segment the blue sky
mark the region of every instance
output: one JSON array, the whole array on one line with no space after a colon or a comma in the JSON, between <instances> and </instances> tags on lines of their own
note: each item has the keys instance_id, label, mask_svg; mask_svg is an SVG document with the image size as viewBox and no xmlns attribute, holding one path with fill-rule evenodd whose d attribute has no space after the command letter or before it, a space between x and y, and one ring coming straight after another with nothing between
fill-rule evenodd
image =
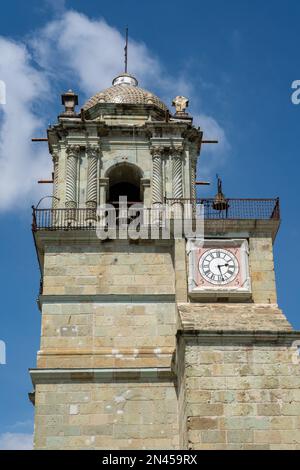
<instances>
[{"instance_id":1,"label":"blue sky","mask_svg":"<svg viewBox=\"0 0 300 470\"><path fill-rule=\"evenodd\" d=\"M32 430L33 408L26 397L31 388L27 369L35 365L40 333L40 315L35 302L39 285L39 273L30 230L32 203L36 203L42 193L50 194L50 187L40 189L35 182L38 178L50 176L50 163L45 144L30 144L30 137L42 135L49 122L53 122L60 111L60 94L71 87L79 93L80 105L92 94L111 84L111 80L123 67L122 47L124 27L129 24L129 70L135 73L141 85L157 93L169 104L176 94L186 94L190 99L190 112L202 127L206 136L220 138L219 148L209 148L202 153L197 177L211 180L214 184L209 188L201 188L201 195L208 196L215 193L215 172L221 173L225 195L229 197L281 197L282 223L275 245L275 257L279 304L295 328L300 329L300 321L296 293L298 289L300 260L298 243L299 225L299 141L300 107L291 103L291 83L300 78L299 31L300 4L297 0L264 2L243 0L213 1L191 0L187 3L176 0L143 2L135 0L103 2L77 0L71 1L11 0L1 4L0 29L0 79L7 82L7 104L0 107L0 135L1 315L0 338L7 343L7 365L0 367L0 447L28 447Z\"/></svg>"}]
</instances>

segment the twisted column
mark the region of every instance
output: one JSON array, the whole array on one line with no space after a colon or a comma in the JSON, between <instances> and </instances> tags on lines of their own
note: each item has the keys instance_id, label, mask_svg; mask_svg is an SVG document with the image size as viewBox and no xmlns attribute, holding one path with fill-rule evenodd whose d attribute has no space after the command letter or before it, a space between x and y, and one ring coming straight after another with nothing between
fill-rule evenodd
<instances>
[{"instance_id":1,"label":"twisted column","mask_svg":"<svg viewBox=\"0 0 300 470\"><path fill-rule=\"evenodd\" d=\"M87 211L86 220L96 220L97 195L98 167L98 163L99 147L95 146L88 146L87 149L88 166L87 177L87 189L86 206L89 210Z\"/></svg>"},{"instance_id":2,"label":"twisted column","mask_svg":"<svg viewBox=\"0 0 300 470\"><path fill-rule=\"evenodd\" d=\"M195 186L196 180L196 166L197 160L192 158L190 163L191 165L191 197L194 202L196 199L196 184Z\"/></svg>"},{"instance_id":3,"label":"twisted column","mask_svg":"<svg viewBox=\"0 0 300 470\"><path fill-rule=\"evenodd\" d=\"M89 146L87 149L88 164L87 185L87 191L86 206L88 207L95 208L97 204L97 187L98 165L98 160L99 148L95 146Z\"/></svg>"},{"instance_id":4,"label":"twisted column","mask_svg":"<svg viewBox=\"0 0 300 470\"><path fill-rule=\"evenodd\" d=\"M197 196L196 191L196 172L197 158L191 158L190 162L191 174L191 193L190 191L192 202L192 216L195 216L196 212L196 200Z\"/></svg>"},{"instance_id":5,"label":"twisted column","mask_svg":"<svg viewBox=\"0 0 300 470\"><path fill-rule=\"evenodd\" d=\"M66 186L66 208L77 208L77 176L78 158L80 149L80 145L70 145L67 149L67 163Z\"/></svg>"},{"instance_id":6,"label":"twisted column","mask_svg":"<svg viewBox=\"0 0 300 470\"><path fill-rule=\"evenodd\" d=\"M52 154L53 168L53 201L52 205L53 209L56 209L58 206L58 188L59 170L58 153L56 152Z\"/></svg>"},{"instance_id":7,"label":"twisted column","mask_svg":"<svg viewBox=\"0 0 300 470\"><path fill-rule=\"evenodd\" d=\"M173 152L172 165L172 184L173 198L175 199L179 199L183 198L183 183L182 160L182 149L180 148L174 148L172 154Z\"/></svg>"},{"instance_id":8,"label":"twisted column","mask_svg":"<svg viewBox=\"0 0 300 470\"><path fill-rule=\"evenodd\" d=\"M163 184L162 173L162 161L163 147L153 147L151 150L153 163L152 166L152 203L156 205L163 202Z\"/></svg>"}]
</instances>

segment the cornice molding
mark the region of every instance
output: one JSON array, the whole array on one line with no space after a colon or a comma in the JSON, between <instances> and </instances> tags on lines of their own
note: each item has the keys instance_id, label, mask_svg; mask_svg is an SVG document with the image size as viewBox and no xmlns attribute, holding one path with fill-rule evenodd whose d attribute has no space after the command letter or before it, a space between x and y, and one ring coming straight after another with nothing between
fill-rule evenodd
<instances>
[{"instance_id":1,"label":"cornice molding","mask_svg":"<svg viewBox=\"0 0 300 470\"><path fill-rule=\"evenodd\" d=\"M84 383L127 382L129 381L142 383L147 382L173 382L175 379L175 375L171 368L165 368L116 368L90 369L86 368L80 369L75 368L65 369L29 369L29 371L33 385L51 383L70 383L77 382Z\"/></svg>"}]
</instances>

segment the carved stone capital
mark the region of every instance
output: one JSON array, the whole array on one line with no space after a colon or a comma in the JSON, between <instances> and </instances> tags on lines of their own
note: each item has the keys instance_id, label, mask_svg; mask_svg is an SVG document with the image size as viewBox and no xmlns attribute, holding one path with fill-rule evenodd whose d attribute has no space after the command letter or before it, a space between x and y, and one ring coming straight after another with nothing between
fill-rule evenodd
<instances>
[{"instance_id":1,"label":"carved stone capital","mask_svg":"<svg viewBox=\"0 0 300 470\"><path fill-rule=\"evenodd\" d=\"M52 160L54 165L58 163L59 157L59 155L57 151L54 151L52 154Z\"/></svg>"},{"instance_id":2,"label":"carved stone capital","mask_svg":"<svg viewBox=\"0 0 300 470\"><path fill-rule=\"evenodd\" d=\"M174 146L170 148L170 154L174 157L182 157L183 151L183 146Z\"/></svg>"},{"instance_id":3,"label":"carved stone capital","mask_svg":"<svg viewBox=\"0 0 300 470\"><path fill-rule=\"evenodd\" d=\"M140 183L143 188L148 187L150 187L151 183L149 178L141 178L140 181Z\"/></svg>"},{"instance_id":4,"label":"carved stone capital","mask_svg":"<svg viewBox=\"0 0 300 470\"><path fill-rule=\"evenodd\" d=\"M78 157L80 152L80 145L76 144L71 144L67 146L66 151L68 157Z\"/></svg>"},{"instance_id":5,"label":"carved stone capital","mask_svg":"<svg viewBox=\"0 0 300 470\"><path fill-rule=\"evenodd\" d=\"M155 145L150 148L150 152L153 157L157 156L161 156L160 157L164 154L165 150L165 147L163 146Z\"/></svg>"},{"instance_id":6,"label":"carved stone capital","mask_svg":"<svg viewBox=\"0 0 300 470\"><path fill-rule=\"evenodd\" d=\"M99 146L97 145L89 145L86 147L86 151L88 158L97 158L99 156L100 150Z\"/></svg>"},{"instance_id":7,"label":"carved stone capital","mask_svg":"<svg viewBox=\"0 0 300 470\"><path fill-rule=\"evenodd\" d=\"M109 185L109 178L104 177L100 177L99 180L99 186L101 186L105 188L107 188Z\"/></svg>"}]
</instances>

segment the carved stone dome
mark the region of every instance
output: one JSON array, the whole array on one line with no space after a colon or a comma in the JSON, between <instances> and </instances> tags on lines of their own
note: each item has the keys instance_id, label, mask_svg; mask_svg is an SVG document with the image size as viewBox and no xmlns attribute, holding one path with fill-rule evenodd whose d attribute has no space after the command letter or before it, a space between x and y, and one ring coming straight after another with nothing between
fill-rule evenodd
<instances>
[{"instance_id":1,"label":"carved stone dome","mask_svg":"<svg viewBox=\"0 0 300 470\"><path fill-rule=\"evenodd\" d=\"M112 86L96 94L87 101L84 106L84 109L87 110L99 103L114 103L137 104L152 104L164 111L166 111L167 107L157 96L150 92L139 87L136 78L126 73L123 73L115 78L112 83Z\"/></svg>"}]
</instances>

